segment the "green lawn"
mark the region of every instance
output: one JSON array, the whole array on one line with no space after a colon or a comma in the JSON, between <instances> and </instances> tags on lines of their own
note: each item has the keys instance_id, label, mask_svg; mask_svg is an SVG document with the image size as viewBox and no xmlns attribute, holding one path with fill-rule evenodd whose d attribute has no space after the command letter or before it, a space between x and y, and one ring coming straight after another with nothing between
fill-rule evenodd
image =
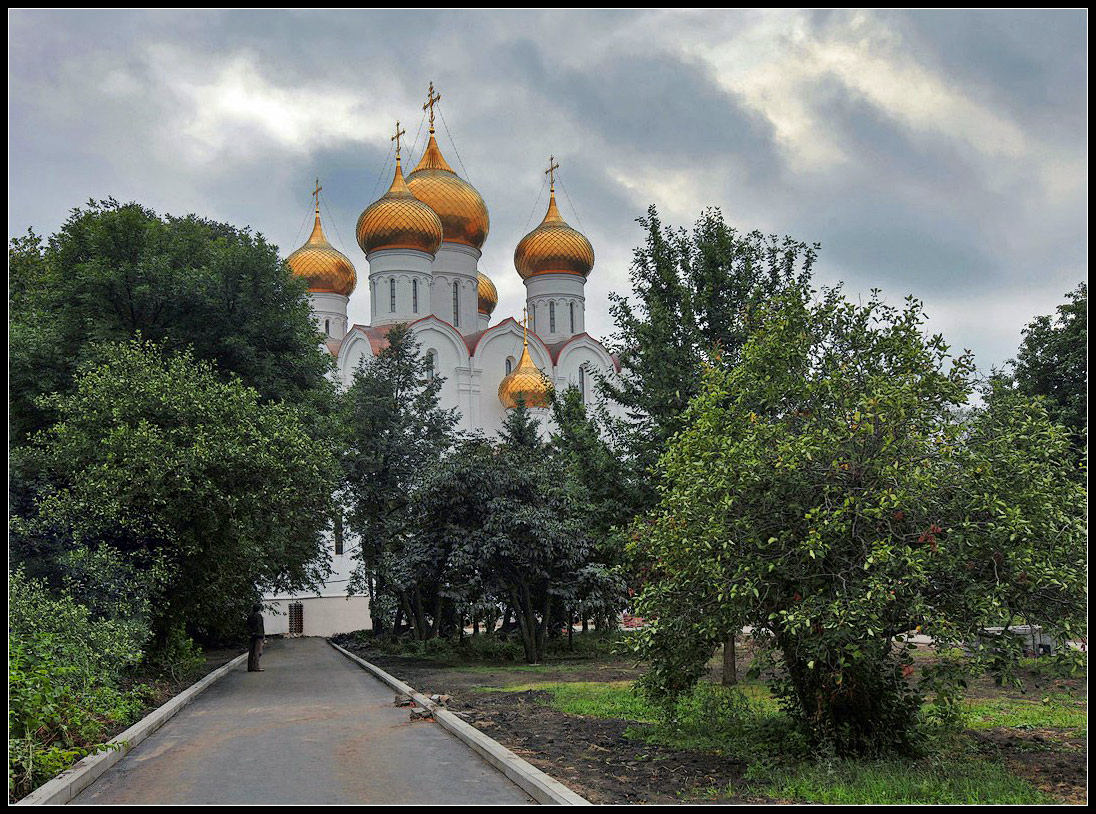
<instances>
[{"instance_id":1,"label":"green lawn","mask_svg":"<svg viewBox=\"0 0 1096 814\"><path fill-rule=\"evenodd\" d=\"M777 799L830 804L1021 804L1054 803L1055 800L1016 776L1000 763L969 758L936 763L927 760L913 761L836 761L825 763L807 763L776 773L766 782L759 782L751 789Z\"/></svg>"}]
</instances>

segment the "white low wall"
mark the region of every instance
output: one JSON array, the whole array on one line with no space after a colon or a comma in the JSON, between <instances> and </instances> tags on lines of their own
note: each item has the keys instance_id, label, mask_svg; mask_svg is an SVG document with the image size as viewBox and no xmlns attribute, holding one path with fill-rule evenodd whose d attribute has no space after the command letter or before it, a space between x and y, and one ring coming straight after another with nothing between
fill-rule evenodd
<instances>
[{"instance_id":1,"label":"white low wall","mask_svg":"<svg viewBox=\"0 0 1096 814\"><path fill-rule=\"evenodd\" d=\"M289 604L300 601L303 607L303 635L325 637L371 627L368 598L364 596L348 597L308 597L293 599L264 600L264 628L267 635L287 634L289 629Z\"/></svg>"}]
</instances>

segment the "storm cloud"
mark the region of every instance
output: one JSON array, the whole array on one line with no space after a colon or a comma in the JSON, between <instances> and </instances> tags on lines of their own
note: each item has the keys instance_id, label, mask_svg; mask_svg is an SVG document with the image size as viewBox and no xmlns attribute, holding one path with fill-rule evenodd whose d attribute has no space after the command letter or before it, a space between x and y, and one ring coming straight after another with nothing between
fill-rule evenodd
<instances>
[{"instance_id":1,"label":"storm cloud","mask_svg":"<svg viewBox=\"0 0 1096 814\"><path fill-rule=\"evenodd\" d=\"M893 303L911 294L925 301L932 323L955 347L970 347L986 370L1014 355L1023 326L1035 315L1050 312L1087 273L1087 12L597 11L561 12L9 11L9 235L55 232L72 208L91 198L134 199L162 213L196 213L260 231L286 254L304 240L313 178L321 178L329 235L365 274L367 263L352 239L357 214L385 189L391 174L390 132L399 117L417 156L426 142L422 106L428 80L443 94L438 132L443 153L487 200L492 224L482 263L501 293L496 317L520 313L525 293L512 264L513 247L544 213L547 156L560 160L562 212L594 243L598 261L587 288L588 328L599 337L611 334L607 293L627 290L631 250L644 239L636 221L653 202L670 224L689 226L706 206L719 206L733 225L822 243L817 281L843 284L854 297L878 286ZM367 287L361 284L350 302L351 321L368 321Z\"/></svg>"}]
</instances>

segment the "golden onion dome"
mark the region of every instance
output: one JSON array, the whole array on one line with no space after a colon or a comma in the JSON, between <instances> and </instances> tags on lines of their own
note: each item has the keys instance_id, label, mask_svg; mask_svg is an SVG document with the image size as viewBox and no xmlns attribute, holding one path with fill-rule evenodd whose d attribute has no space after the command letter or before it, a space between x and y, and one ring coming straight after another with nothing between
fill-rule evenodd
<instances>
[{"instance_id":1,"label":"golden onion dome","mask_svg":"<svg viewBox=\"0 0 1096 814\"><path fill-rule=\"evenodd\" d=\"M474 187L455 173L443 157L431 128L428 145L420 161L407 179L407 184L414 196L434 210L442 224L444 242L464 244L480 249L485 241L489 230L489 214L483 199Z\"/></svg>"},{"instance_id":2,"label":"golden onion dome","mask_svg":"<svg viewBox=\"0 0 1096 814\"><path fill-rule=\"evenodd\" d=\"M316 293L335 293L348 297L356 287L357 278L355 268L349 259L330 244L326 238L322 228L318 204L317 204L313 231L307 242L288 257L286 261L293 273L305 279L311 292Z\"/></svg>"},{"instance_id":3,"label":"golden onion dome","mask_svg":"<svg viewBox=\"0 0 1096 814\"><path fill-rule=\"evenodd\" d=\"M547 212L541 224L522 238L515 250L514 263L519 274L524 280L539 274L558 273L573 274L588 277L594 264L594 253L592 245L582 233L569 226L560 215L555 198L553 185Z\"/></svg>"},{"instance_id":4,"label":"golden onion dome","mask_svg":"<svg viewBox=\"0 0 1096 814\"><path fill-rule=\"evenodd\" d=\"M434 256L443 238L442 223L432 208L416 198L409 189L403 175L398 154L394 178L388 191L364 210L358 220L356 230L357 242L366 255L384 249L411 249L421 251Z\"/></svg>"},{"instance_id":5,"label":"golden onion dome","mask_svg":"<svg viewBox=\"0 0 1096 814\"><path fill-rule=\"evenodd\" d=\"M516 368L501 380L498 392L499 399L505 408L510 409L516 407L520 398L526 407L535 408L547 408L550 404L552 386L547 377L533 362L528 350L528 343L526 338L522 355Z\"/></svg>"},{"instance_id":6,"label":"golden onion dome","mask_svg":"<svg viewBox=\"0 0 1096 814\"><path fill-rule=\"evenodd\" d=\"M480 314L491 315L498 303L498 292L492 280L482 272L478 272L478 310Z\"/></svg>"}]
</instances>

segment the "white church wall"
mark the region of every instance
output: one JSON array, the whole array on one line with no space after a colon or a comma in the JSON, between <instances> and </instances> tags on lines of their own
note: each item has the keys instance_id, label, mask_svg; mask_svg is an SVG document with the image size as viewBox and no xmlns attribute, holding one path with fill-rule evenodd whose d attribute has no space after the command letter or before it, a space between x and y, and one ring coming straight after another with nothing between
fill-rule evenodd
<instances>
[{"instance_id":1,"label":"white church wall","mask_svg":"<svg viewBox=\"0 0 1096 814\"><path fill-rule=\"evenodd\" d=\"M443 243L436 254L432 267L433 283L431 295L432 313L457 328L461 334L470 334L479 330L478 300L478 260L481 255L479 249L461 244ZM454 283L459 291L457 312L454 312Z\"/></svg>"},{"instance_id":2,"label":"white church wall","mask_svg":"<svg viewBox=\"0 0 1096 814\"><path fill-rule=\"evenodd\" d=\"M413 324L412 329L423 353L435 355L435 372L445 378L439 396L441 405L446 408L457 407L461 414L460 428L470 430L473 411L469 391L471 373L468 350L463 338L453 327L433 317Z\"/></svg>"},{"instance_id":3,"label":"white church wall","mask_svg":"<svg viewBox=\"0 0 1096 814\"><path fill-rule=\"evenodd\" d=\"M432 313L431 291L433 258L427 253L405 249L390 249L371 253L368 258L369 268L372 325L384 325L411 321Z\"/></svg>"},{"instance_id":4,"label":"white church wall","mask_svg":"<svg viewBox=\"0 0 1096 814\"><path fill-rule=\"evenodd\" d=\"M349 297L331 292L310 292L309 297L314 320L318 330L331 338L338 339L345 335L347 328L347 309Z\"/></svg>"},{"instance_id":5,"label":"white church wall","mask_svg":"<svg viewBox=\"0 0 1096 814\"><path fill-rule=\"evenodd\" d=\"M329 636L369 628L371 623L367 596L318 597L307 597L264 600L264 628L267 636L289 634L289 605L300 601L302 608L302 636Z\"/></svg>"},{"instance_id":6,"label":"white church wall","mask_svg":"<svg viewBox=\"0 0 1096 814\"><path fill-rule=\"evenodd\" d=\"M533 329L546 343L551 344L581 333L585 331L584 310L584 295L585 279L575 274L538 274L525 281L527 292L527 308L533 316ZM574 305L574 325L572 330L571 309Z\"/></svg>"}]
</instances>

